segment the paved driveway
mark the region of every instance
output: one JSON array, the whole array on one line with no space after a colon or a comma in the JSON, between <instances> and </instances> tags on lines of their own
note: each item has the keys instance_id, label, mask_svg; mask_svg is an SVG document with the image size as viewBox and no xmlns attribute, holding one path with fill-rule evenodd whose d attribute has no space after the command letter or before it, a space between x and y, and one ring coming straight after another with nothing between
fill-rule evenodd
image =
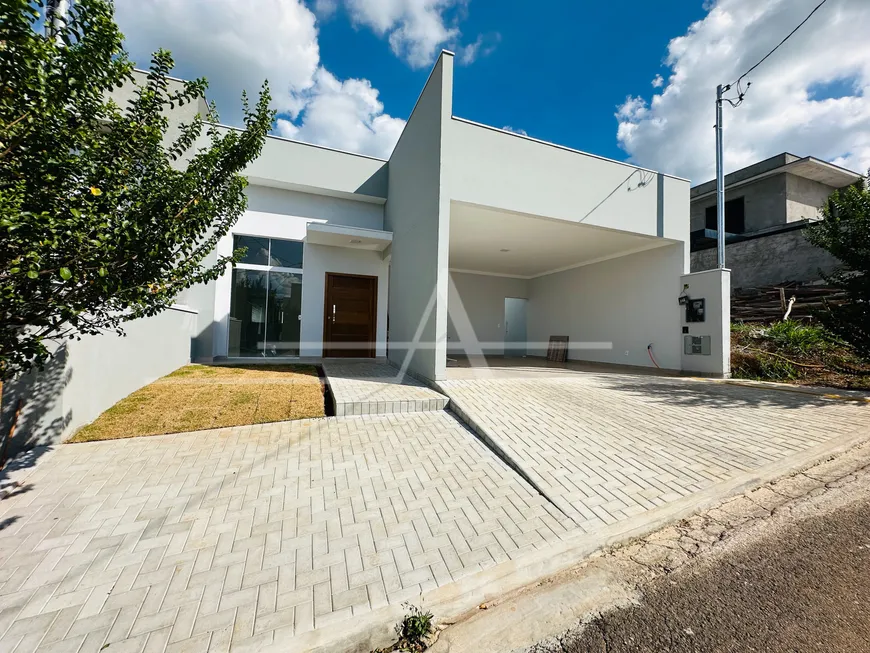
<instances>
[{"instance_id":1,"label":"paved driveway","mask_svg":"<svg viewBox=\"0 0 870 653\"><path fill-rule=\"evenodd\" d=\"M508 373L445 382L445 393L517 467L514 472L446 411L432 411L322 419L167 436L61 446L44 458L17 491L0 502L0 651L93 651L176 652L257 650L314 629L329 629L384 605L396 604L506 561L549 554L550 546L635 516L840 435L870 430L870 407L792 394L673 379L624 375L512 370Z\"/></svg>"},{"instance_id":2,"label":"paved driveway","mask_svg":"<svg viewBox=\"0 0 870 653\"><path fill-rule=\"evenodd\" d=\"M98 651L107 643L111 651L173 651L250 650L403 600L559 540L565 519L447 413L441 412L325 419L177 435L62 446L46 457L15 495L0 501L0 651Z\"/></svg>"},{"instance_id":3,"label":"paved driveway","mask_svg":"<svg viewBox=\"0 0 870 653\"><path fill-rule=\"evenodd\" d=\"M587 532L641 513L837 437L861 431L870 433L870 406L777 390L750 388L685 378L513 367L483 371L467 369L451 370L455 379L441 384L453 407L466 415L540 490Z\"/></svg>"}]
</instances>

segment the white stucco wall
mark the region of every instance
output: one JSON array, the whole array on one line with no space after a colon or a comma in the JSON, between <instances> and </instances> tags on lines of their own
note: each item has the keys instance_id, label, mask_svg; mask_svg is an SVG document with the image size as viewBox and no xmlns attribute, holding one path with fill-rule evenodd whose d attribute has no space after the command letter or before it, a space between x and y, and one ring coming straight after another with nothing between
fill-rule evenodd
<instances>
[{"instance_id":1,"label":"white stucco wall","mask_svg":"<svg viewBox=\"0 0 870 653\"><path fill-rule=\"evenodd\" d=\"M376 356L386 356L387 324L387 310L389 294L389 263L384 261L380 252L318 245L306 243L304 247L304 267L302 296L301 355L317 357L322 355L325 285L326 273L354 274L377 277L377 322L376 329L377 339Z\"/></svg>"},{"instance_id":2,"label":"white stucco wall","mask_svg":"<svg viewBox=\"0 0 870 653\"><path fill-rule=\"evenodd\" d=\"M82 337L81 341L67 341L41 371L34 371L23 377L5 384L3 395L3 429L8 428L19 397L25 399L10 454L35 446L59 443L129 394L190 362L191 340L196 330L197 314L186 310L169 309L154 316L129 322L122 326L127 336L121 337L113 333Z\"/></svg>"},{"instance_id":3,"label":"white stucco wall","mask_svg":"<svg viewBox=\"0 0 870 653\"><path fill-rule=\"evenodd\" d=\"M547 217L679 240L687 240L689 220L689 182L648 171L641 171L630 165L612 161L518 135L452 118L447 125L445 174L453 200Z\"/></svg>"},{"instance_id":4,"label":"white stucco wall","mask_svg":"<svg viewBox=\"0 0 870 653\"><path fill-rule=\"evenodd\" d=\"M731 291L730 270L715 269L681 276L681 289L686 285L685 293L692 299L705 298L706 318L704 322L686 323L685 318L685 309L680 306L681 324L689 327L689 336L711 336L711 355L686 355L684 346L681 341L681 369L686 372L715 376L730 376L730 295Z\"/></svg>"},{"instance_id":5,"label":"white stucco wall","mask_svg":"<svg viewBox=\"0 0 870 653\"><path fill-rule=\"evenodd\" d=\"M448 299L448 354L467 355L504 355L504 301L506 297L528 298L530 280L506 277L451 272ZM466 328L472 332L472 342L468 342L468 337Z\"/></svg>"},{"instance_id":6,"label":"white stucco wall","mask_svg":"<svg viewBox=\"0 0 870 653\"><path fill-rule=\"evenodd\" d=\"M276 137L270 135L265 142L260 157L250 164L245 172L252 184L269 185L323 195L331 195L358 200L362 199L383 204L387 194L387 173L385 161L362 155L342 152L323 147Z\"/></svg>"},{"instance_id":7,"label":"white stucco wall","mask_svg":"<svg viewBox=\"0 0 870 653\"><path fill-rule=\"evenodd\" d=\"M684 270L684 244L678 243L533 279L529 283L528 330L529 340L539 345L529 350L530 355L545 356L549 336L566 335L570 338L569 359L652 367L646 348L652 342L654 354L660 366L669 369L681 369L680 313L677 301L680 289L680 277ZM596 344L579 349L582 343Z\"/></svg>"},{"instance_id":8,"label":"white stucco wall","mask_svg":"<svg viewBox=\"0 0 870 653\"><path fill-rule=\"evenodd\" d=\"M442 133L444 123L450 119L452 108L453 55L442 53L389 160L389 195L385 212L384 228L393 233L390 297L390 358L397 366L406 364L411 371L430 379L443 379L446 367L447 303L449 239L449 192L442 180ZM418 349L410 343L423 343Z\"/></svg>"},{"instance_id":9,"label":"white stucco wall","mask_svg":"<svg viewBox=\"0 0 870 653\"><path fill-rule=\"evenodd\" d=\"M233 235L240 234L302 241L306 238L307 226L311 222L335 224L381 230L383 226L384 207L377 204L252 185L247 191L249 199L248 209L229 234L220 241L216 249L218 255L230 255L233 250ZM305 259L303 266L301 338L306 339L317 332L317 340L322 339L323 285L323 269L315 259L315 271L309 271L309 261ZM232 274L230 269L213 284L214 315L213 320L214 333L212 355L219 358L227 355L228 319L231 304ZM353 249L331 248L348 254L349 260L355 260ZM348 273L370 274L368 272L347 268ZM372 268L367 261L362 264L367 270ZM313 309L319 302L319 309ZM378 266L378 276L382 272Z\"/></svg>"},{"instance_id":10,"label":"white stucco wall","mask_svg":"<svg viewBox=\"0 0 870 653\"><path fill-rule=\"evenodd\" d=\"M257 213L265 213L307 218L328 223L379 230L383 229L384 207L380 204L285 190L271 187L252 185L245 190L248 200L247 211ZM241 219L236 228L243 223Z\"/></svg>"}]
</instances>

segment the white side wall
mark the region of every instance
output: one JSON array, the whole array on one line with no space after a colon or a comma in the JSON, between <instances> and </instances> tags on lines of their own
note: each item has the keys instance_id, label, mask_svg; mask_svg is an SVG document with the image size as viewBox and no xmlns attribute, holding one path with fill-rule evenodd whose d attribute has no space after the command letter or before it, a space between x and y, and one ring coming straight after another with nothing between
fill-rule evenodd
<instances>
[{"instance_id":1,"label":"white side wall","mask_svg":"<svg viewBox=\"0 0 870 653\"><path fill-rule=\"evenodd\" d=\"M451 272L448 299L448 354L476 356L482 354L503 356L504 350L504 300L508 297L523 298L528 299L529 281L525 279ZM469 343L468 331L472 332Z\"/></svg>"},{"instance_id":2,"label":"white side wall","mask_svg":"<svg viewBox=\"0 0 870 653\"><path fill-rule=\"evenodd\" d=\"M730 295L731 291L730 270L720 270L716 269L681 276L681 288L686 285L685 293L692 299L705 298L706 318L704 322L686 323L684 307L680 307L681 321L683 326L688 326L690 336L711 336L711 355L686 355L681 341L681 367L683 371L713 376L730 377Z\"/></svg>"},{"instance_id":3,"label":"white side wall","mask_svg":"<svg viewBox=\"0 0 870 653\"><path fill-rule=\"evenodd\" d=\"M188 363L190 359L191 341L196 329L197 315L189 311L170 309L153 316L124 324L125 338L109 333L96 336L84 336L81 341L70 341L58 349L43 371L34 371L24 377L4 385L3 400L3 428L7 429L19 398L25 399L10 453L35 446L58 443L72 435L77 429L91 422L104 411L129 394Z\"/></svg>"},{"instance_id":4,"label":"white side wall","mask_svg":"<svg viewBox=\"0 0 870 653\"><path fill-rule=\"evenodd\" d=\"M528 332L530 341L539 345L529 350L530 355L545 356L549 336L569 335L570 359L638 366L653 366L646 348L652 342L654 355L662 368L679 370L681 366L681 342L678 299L685 258L684 245L679 243L529 280ZM582 348L582 343L598 343L593 347Z\"/></svg>"},{"instance_id":5,"label":"white side wall","mask_svg":"<svg viewBox=\"0 0 870 653\"><path fill-rule=\"evenodd\" d=\"M384 261L380 252L310 244L306 243L304 247L304 266L302 295L301 356L322 357L322 350L325 285L326 273L354 274L377 277L377 316L376 335L377 340L376 355L380 357L386 356L387 324L387 310L389 294L389 263Z\"/></svg>"},{"instance_id":6,"label":"white side wall","mask_svg":"<svg viewBox=\"0 0 870 653\"><path fill-rule=\"evenodd\" d=\"M442 134L445 122L450 120L452 105L453 55L442 53L416 105L389 162L389 195L386 207L384 228L393 233L390 293L390 339L389 358L397 365L408 365L409 370L427 378L438 380L444 378L446 365L447 304L449 239L449 193L442 180Z\"/></svg>"},{"instance_id":7,"label":"white side wall","mask_svg":"<svg viewBox=\"0 0 870 653\"><path fill-rule=\"evenodd\" d=\"M259 186L252 186L247 190L249 199L248 210L239 220L228 235L221 240L216 249L217 255L232 255L234 234L240 234L302 241L306 238L307 225L312 222L326 223L381 230L384 222L384 206L376 204ZM301 338L306 339L316 333L318 342L322 339L324 288L322 261L310 272L307 258L303 266ZM228 319L231 300L232 274L230 268L213 285L214 318L213 357L227 356ZM353 261L354 249L334 248L339 252L346 252ZM362 266L371 271L374 265L366 259ZM347 269L348 273L370 274L361 270ZM382 275L382 266L377 266L375 275ZM319 355L303 351L301 355Z\"/></svg>"}]
</instances>

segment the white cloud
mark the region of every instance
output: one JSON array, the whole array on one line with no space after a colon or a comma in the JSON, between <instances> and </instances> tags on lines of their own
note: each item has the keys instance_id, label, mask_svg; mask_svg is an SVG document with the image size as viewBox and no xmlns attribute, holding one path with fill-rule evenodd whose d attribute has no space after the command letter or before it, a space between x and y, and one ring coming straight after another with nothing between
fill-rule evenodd
<instances>
[{"instance_id":1,"label":"white cloud","mask_svg":"<svg viewBox=\"0 0 870 653\"><path fill-rule=\"evenodd\" d=\"M116 18L126 36L126 45L134 60L146 68L152 52L160 47L171 50L177 65L175 74L187 78L206 76L209 80L208 99L216 101L223 123L238 124L241 116L240 93L245 88L254 99L263 80L269 79L275 108L283 115L278 131L310 142L378 156L389 155L405 122L385 114L376 91L368 80L338 80L321 66L315 14L300 0L116 0Z\"/></svg>"},{"instance_id":2,"label":"white cloud","mask_svg":"<svg viewBox=\"0 0 870 653\"><path fill-rule=\"evenodd\" d=\"M528 136L528 134L525 130L507 125L502 128L502 129L509 132L524 136Z\"/></svg>"},{"instance_id":3,"label":"white cloud","mask_svg":"<svg viewBox=\"0 0 870 653\"><path fill-rule=\"evenodd\" d=\"M664 78L661 74L657 74L651 83L654 88L659 88L663 86L665 82Z\"/></svg>"},{"instance_id":4,"label":"white cloud","mask_svg":"<svg viewBox=\"0 0 870 653\"><path fill-rule=\"evenodd\" d=\"M478 53L487 54L493 50L496 39L480 36L475 42L464 46L460 44L461 33L457 25L460 17L465 15L469 0L344 0L354 23L369 27L379 36L387 38L394 53L415 68L425 68L433 63L440 48L447 47L458 49L461 62L469 63L477 57Z\"/></svg>"},{"instance_id":5,"label":"white cloud","mask_svg":"<svg viewBox=\"0 0 870 653\"><path fill-rule=\"evenodd\" d=\"M335 14L338 8L338 0L315 0L314 5L314 12L321 18L328 18Z\"/></svg>"},{"instance_id":6,"label":"white cloud","mask_svg":"<svg viewBox=\"0 0 870 653\"><path fill-rule=\"evenodd\" d=\"M388 157L404 128L406 121L384 114L382 104L378 99L378 92L368 80L354 79L340 81L322 67L316 74L314 90L298 124L285 119L279 119L277 129L278 135L350 151L364 153L384 158Z\"/></svg>"},{"instance_id":7,"label":"white cloud","mask_svg":"<svg viewBox=\"0 0 870 653\"><path fill-rule=\"evenodd\" d=\"M177 65L177 74L187 77L207 76L211 84L209 95L230 120L239 117L239 99L242 88L255 95L264 79L269 78L276 110L294 115L302 108L296 94L312 86L320 58L314 14L298 0L116 0L116 18L126 37L127 48L141 67L146 67L153 51L161 47L171 50Z\"/></svg>"},{"instance_id":8,"label":"white cloud","mask_svg":"<svg viewBox=\"0 0 870 653\"><path fill-rule=\"evenodd\" d=\"M470 65L476 61L479 57L486 57L492 53L501 39L501 35L497 33L486 35L480 34L475 41L464 46L459 46L456 52L460 65Z\"/></svg>"},{"instance_id":9,"label":"white cloud","mask_svg":"<svg viewBox=\"0 0 870 653\"><path fill-rule=\"evenodd\" d=\"M870 4L865 0L842 0L827 3L781 48L748 78L752 83L744 104L735 110L725 105L725 168L730 171L783 151L826 159L855 170L864 171L870 166L870 38ZM762 58L818 4L817 0L720 0L711 4L707 17L691 25L686 34L670 41L666 63L671 68L668 78L650 100L632 95L617 110L619 144L635 163L688 177L697 183L713 178L715 162L713 122L716 84L731 82ZM840 97L817 96L815 89L843 79L854 81Z\"/></svg>"}]
</instances>

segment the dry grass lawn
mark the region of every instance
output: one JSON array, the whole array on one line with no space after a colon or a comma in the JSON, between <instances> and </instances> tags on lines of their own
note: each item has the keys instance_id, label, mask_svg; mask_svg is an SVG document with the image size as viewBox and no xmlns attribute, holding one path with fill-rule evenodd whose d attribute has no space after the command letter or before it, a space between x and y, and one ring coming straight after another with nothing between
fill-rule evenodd
<instances>
[{"instance_id":1,"label":"dry grass lawn","mask_svg":"<svg viewBox=\"0 0 870 653\"><path fill-rule=\"evenodd\" d=\"M325 416L323 388L315 367L306 365L218 366L188 365L129 395L99 416L94 422L78 431L69 442L82 442L155 435Z\"/></svg>"}]
</instances>

